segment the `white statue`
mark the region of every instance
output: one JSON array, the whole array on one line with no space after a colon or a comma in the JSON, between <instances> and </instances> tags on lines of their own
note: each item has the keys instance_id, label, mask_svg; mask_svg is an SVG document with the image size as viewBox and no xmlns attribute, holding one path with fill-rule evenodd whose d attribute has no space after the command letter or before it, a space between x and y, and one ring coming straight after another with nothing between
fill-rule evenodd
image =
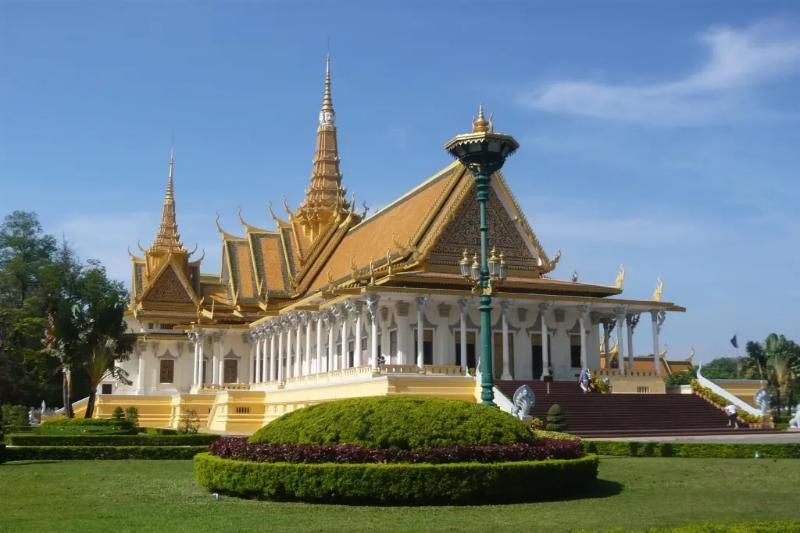
<instances>
[{"instance_id":1,"label":"white statue","mask_svg":"<svg viewBox=\"0 0 800 533\"><path fill-rule=\"evenodd\" d=\"M795 413L794 416L789 422L789 427L792 429L800 429L800 405L799 403L795 409Z\"/></svg>"},{"instance_id":2,"label":"white statue","mask_svg":"<svg viewBox=\"0 0 800 533\"><path fill-rule=\"evenodd\" d=\"M521 420L531 419L530 413L534 406L535 402L535 396L533 390L527 385L523 385L514 392L512 400L513 405L511 414Z\"/></svg>"},{"instance_id":3,"label":"white statue","mask_svg":"<svg viewBox=\"0 0 800 533\"><path fill-rule=\"evenodd\" d=\"M757 391L754 396L754 401L756 405L760 410L763 415L768 414L771 397L767 389L763 387Z\"/></svg>"}]
</instances>

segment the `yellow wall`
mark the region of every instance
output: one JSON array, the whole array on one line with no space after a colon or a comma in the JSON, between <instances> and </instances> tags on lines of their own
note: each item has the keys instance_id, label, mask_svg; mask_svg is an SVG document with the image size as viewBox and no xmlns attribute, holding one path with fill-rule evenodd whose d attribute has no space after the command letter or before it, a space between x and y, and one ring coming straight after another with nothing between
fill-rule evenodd
<instances>
[{"instance_id":1,"label":"yellow wall","mask_svg":"<svg viewBox=\"0 0 800 533\"><path fill-rule=\"evenodd\" d=\"M201 430L222 433L250 434L281 415L306 406L339 399L395 394L433 396L475 402L475 380L462 377L434 377L396 376L388 375L354 382L290 388L278 388L263 390L229 390L200 394L177 394L169 396L110 395L98 396L95 417L110 417L115 407L137 406L140 425L146 427L166 427L177 428L182 414L191 409L197 412Z\"/></svg>"}]
</instances>

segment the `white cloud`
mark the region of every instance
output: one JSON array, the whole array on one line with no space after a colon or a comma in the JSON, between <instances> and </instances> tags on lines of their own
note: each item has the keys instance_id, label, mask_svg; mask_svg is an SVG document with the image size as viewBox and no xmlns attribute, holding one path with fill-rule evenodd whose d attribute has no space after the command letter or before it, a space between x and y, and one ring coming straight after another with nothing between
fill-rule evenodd
<instances>
[{"instance_id":1,"label":"white cloud","mask_svg":"<svg viewBox=\"0 0 800 533\"><path fill-rule=\"evenodd\" d=\"M649 84L612 84L589 81L563 80L546 84L522 95L521 102L531 108L550 112L588 116L599 118L666 125L697 125L745 118L759 118L776 115L763 109L752 96L752 88L800 71L800 37L793 26L779 21L764 21L743 29L720 27L709 29L700 35L699 40L707 49L709 58L699 69L681 78Z\"/></svg>"}]
</instances>

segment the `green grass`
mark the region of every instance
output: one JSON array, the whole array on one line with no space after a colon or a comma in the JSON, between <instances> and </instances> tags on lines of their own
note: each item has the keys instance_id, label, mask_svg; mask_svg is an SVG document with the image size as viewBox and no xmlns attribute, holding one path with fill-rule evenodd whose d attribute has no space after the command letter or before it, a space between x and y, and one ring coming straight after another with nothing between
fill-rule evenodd
<instances>
[{"instance_id":1,"label":"green grass","mask_svg":"<svg viewBox=\"0 0 800 533\"><path fill-rule=\"evenodd\" d=\"M261 502L222 497L218 502L194 483L191 461L79 461L0 464L0 531L117 531L357 531L495 531L636 530L681 526L701 522L725 523L798 520L800 504L800 460L640 458L602 458L600 468L600 486L593 496L567 501L480 507L357 507Z\"/></svg>"}]
</instances>

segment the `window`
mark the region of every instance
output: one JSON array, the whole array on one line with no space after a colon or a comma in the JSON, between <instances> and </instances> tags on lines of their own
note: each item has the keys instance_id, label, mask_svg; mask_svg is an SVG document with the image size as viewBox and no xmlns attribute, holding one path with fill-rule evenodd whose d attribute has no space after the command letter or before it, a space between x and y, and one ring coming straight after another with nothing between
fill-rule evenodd
<instances>
[{"instance_id":1,"label":"window","mask_svg":"<svg viewBox=\"0 0 800 533\"><path fill-rule=\"evenodd\" d=\"M571 367L576 368L581 368L581 342L580 335L570 335L570 355Z\"/></svg>"},{"instance_id":2,"label":"window","mask_svg":"<svg viewBox=\"0 0 800 533\"><path fill-rule=\"evenodd\" d=\"M433 365L433 345L434 329L423 329L423 364L428 365ZM415 329L414 334L415 343L414 352L415 359L418 351L417 333Z\"/></svg>"},{"instance_id":3,"label":"window","mask_svg":"<svg viewBox=\"0 0 800 533\"><path fill-rule=\"evenodd\" d=\"M101 393L105 395L112 394L112 384L104 384L106 383L102 384Z\"/></svg>"},{"instance_id":4,"label":"window","mask_svg":"<svg viewBox=\"0 0 800 533\"><path fill-rule=\"evenodd\" d=\"M162 359L160 362L160 383L170 383L170 384L174 382L174 360L170 359Z\"/></svg>"},{"instance_id":5,"label":"window","mask_svg":"<svg viewBox=\"0 0 800 533\"><path fill-rule=\"evenodd\" d=\"M493 374L496 380L503 374L503 369L502 332L494 332L493 339L493 360L494 364L493 369ZM514 362L514 351L513 334L509 331L508 336L509 366L509 371L513 376Z\"/></svg>"},{"instance_id":6,"label":"window","mask_svg":"<svg viewBox=\"0 0 800 533\"><path fill-rule=\"evenodd\" d=\"M389 331L389 356L395 358L394 360L397 361L398 353L398 333L396 329Z\"/></svg>"},{"instance_id":7,"label":"window","mask_svg":"<svg viewBox=\"0 0 800 533\"><path fill-rule=\"evenodd\" d=\"M223 383L238 383L238 361L234 359L224 359L224 369L223 374L224 378Z\"/></svg>"},{"instance_id":8,"label":"window","mask_svg":"<svg viewBox=\"0 0 800 533\"><path fill-rule=\"evenodd\" d=\"M466 337L467 337L466 346L467 368L474 369L476 366L476 331L467 331ZM461 334L460 329L455 329L455 341L456 365L462 365L461 354Z\"/></svg>"}]
</instances>

